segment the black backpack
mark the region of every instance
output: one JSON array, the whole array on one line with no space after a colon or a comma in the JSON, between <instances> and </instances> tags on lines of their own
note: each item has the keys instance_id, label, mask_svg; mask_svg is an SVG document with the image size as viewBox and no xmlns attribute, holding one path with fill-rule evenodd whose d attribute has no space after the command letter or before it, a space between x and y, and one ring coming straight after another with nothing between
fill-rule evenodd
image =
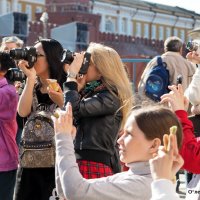
<instances>
[{"instance_id":1,"label":"black backpack","mask_svg":"<svg viewBox=\"0 0 200 200\"><path fill-rule=\"evenodd\" d=\"M159 56L157 56L157 65L150 69L147 80L146 79L145 92L146 96L155 101L160 101L160 97L164 94L168 93L169 92L168 85L170 84L169 79L169 72L167 68L167 64L164 62L163 62L161 57Z\"/></svg>"}]
</instances>

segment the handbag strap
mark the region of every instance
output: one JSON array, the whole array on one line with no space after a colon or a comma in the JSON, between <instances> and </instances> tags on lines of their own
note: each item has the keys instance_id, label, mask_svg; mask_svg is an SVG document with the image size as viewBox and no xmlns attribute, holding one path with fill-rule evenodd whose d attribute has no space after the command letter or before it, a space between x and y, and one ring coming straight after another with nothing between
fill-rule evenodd
<instances>
[{"instance_id":1,"label":"handbag strap","mask_svg":"<svg viewBox=\"0 0 200 200\"><path fill-rule=\"evenodd\" d=\"M32 107L33 111L36 111L38 104L38 100L36 92L36 89L34 85L33 92L33 98Z\"/></svg>"}]
</instances>

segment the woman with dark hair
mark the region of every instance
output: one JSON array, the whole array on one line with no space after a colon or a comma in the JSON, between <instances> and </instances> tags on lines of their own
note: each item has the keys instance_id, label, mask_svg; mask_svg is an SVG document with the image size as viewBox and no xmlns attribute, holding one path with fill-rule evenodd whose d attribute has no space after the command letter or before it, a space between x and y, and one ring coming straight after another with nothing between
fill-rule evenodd
<instances>
[{"instance_id":1,"label":"woman with dark hair","mask_svg":"<svg viewBox=\"0 0 200 200\"><path fill-rule=\"evenodd\" d=\"M51 128L48 130L46 125L42 122L52 125L51 120L44 116L36 119L34 114L39 112L48 113L54 108L59 107L63 107L63 97L61 88L59 86L58 91L55 91L49 87L48 79L56 79L59 85L63 85L64 79L64 75L63 66L60 60L63 49L61 44L57 41L53 39L42 39L35 44L37 55L37 60L32 68L28 69L28 62L24 60L19 61L19 68L24 72L27 77L26 83L18 104L18 112L21 117L29 117L23 129L22 138L20 145L20 167L18 171L17 182L15 194L15 200L47 200L55 187L55 171L53 162L49 165L44 165L46 164L45 160L49 154L56 150L47 152L42 155L38 153L42 157L39 160L35 153L38 152L37 145L43 150L46 141L42 141L43 136L36 134L41 134L40 130L44 129L43 133L48 141L50 141L53 147L53 143L54 129L49 135L49 130L53 130ZM36 149L28 154L26 145L29 138L30 140L28 144L32 147ZM31 125L31 118L33 123L39 121L39 124ZM56 156L52 156L54 160ZM35 134L37 139L35 141ZM30 165L31 159L33 161Z\"/></svg>"}]
</instances>

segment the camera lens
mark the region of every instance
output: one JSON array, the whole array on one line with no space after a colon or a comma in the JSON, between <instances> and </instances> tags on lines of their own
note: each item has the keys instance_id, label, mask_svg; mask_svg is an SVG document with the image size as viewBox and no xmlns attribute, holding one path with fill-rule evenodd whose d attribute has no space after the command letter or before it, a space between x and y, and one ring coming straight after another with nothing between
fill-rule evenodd
<instances>
[{"instance_id":1,"label":"camera lens","mask_svg":"<svg viewBox=\"0 0 200 200\"><path fill-rule=\"evenodd\" d=\"M71 64L73 62L74 58L74 53L69 50L64 49L63 53L62 54L61 61L62 63Z\"/></svg>"},{"instance_id":2,"label":"camera lens","mask_svg":"<svg viewBox=\"0 0 200 200\"><path fill-rule=\"evenodd\" d=\"M18 60L22 59L28 61L29 67L26 68L32 68L34 64L37 60L37 55L36 48L34 47L26 47L21 49L19 48L18 48L10 50L10 55L13 59Z\"/></svg>"},{"instance_id":3,"label":"camera lens","mask_svg":"<svg viewBox=\"0 0 200 200\"><path fill-rule=\"evenodd\" d=\"M27 51L24 49L16 49L18 48L10 50L10 55L12 58L17 60L22 59L26 60L27 56Z\"/></svg>"},{"instance_id":4,"label":"camera lens","mask_svg":"<svg viewBox=\"0 0 200 200\"><path fill-rule=\"evenodd\" d=\"M9 80L15 82L13 81L18 81L23 82L21 81L25 80L26 77L24 73L22 72L24 71L22 71L17 68L12 68L11 70L10 68L6 74L6 76Z\"/></svg>"}]
</instances>

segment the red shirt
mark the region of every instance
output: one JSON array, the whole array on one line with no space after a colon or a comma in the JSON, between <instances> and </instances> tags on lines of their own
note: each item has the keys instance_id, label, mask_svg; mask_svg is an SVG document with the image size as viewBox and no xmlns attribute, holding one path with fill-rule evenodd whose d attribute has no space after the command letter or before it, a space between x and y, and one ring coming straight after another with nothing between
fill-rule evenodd
<instances>
[{"instance_id":1,"label":"red shirt","mask_svg":"<svg viewBox=\"0 0 200 200\"><path fill-rule=\"evenodd\" d=\"M191 121L188 118L187 112L186 112L183 110L179 110L175 112L180 121L182 125L183 131L183 137L182 146L180 150L180 154L181 154L184 160L184 163L183 168L191 172L196 174L200 174L200 137L196 138L195 138L193 125Z\"/></svg>"}]
</instances>

